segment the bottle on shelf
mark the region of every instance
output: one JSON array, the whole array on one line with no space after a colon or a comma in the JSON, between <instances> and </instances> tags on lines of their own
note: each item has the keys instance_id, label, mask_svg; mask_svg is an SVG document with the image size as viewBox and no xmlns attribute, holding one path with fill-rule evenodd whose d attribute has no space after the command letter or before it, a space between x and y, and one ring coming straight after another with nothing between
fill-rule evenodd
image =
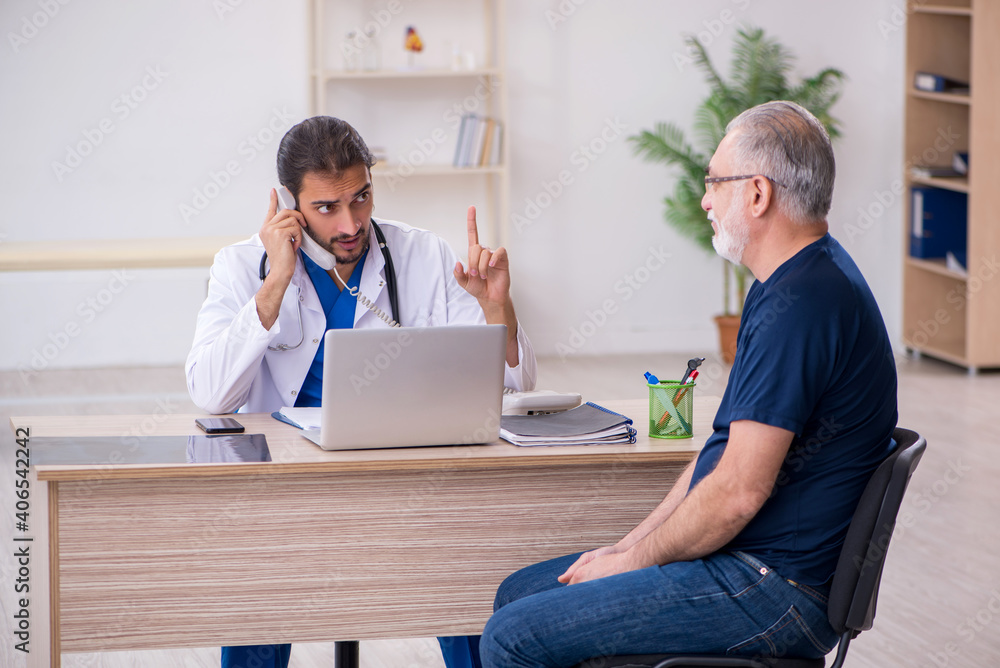
<instances>
[{"instance_id":1,"label":"bottle on shelf","mask_svg":"<svg viewBox=\"0 0 1000 668\"><path fill-rule=\"evenodd\" d=\"M363 69L370 72L379 70L381 67L381 45L375 28L371 27L366 32L367 40L363 52Z\"/></svg>"},{"instance_id":2,"label":"bottle on shelf","mask_svg":"<svg viewBox=\"0 0 1000 668\"><path fill-rule=\"evenodd\" d=\"M344 70L348 72L358 72L361 68L362 51L358 45L358 35L355 30L351 30L346 35L342 44L342 50Z\"/></svg>"}]
</instances>

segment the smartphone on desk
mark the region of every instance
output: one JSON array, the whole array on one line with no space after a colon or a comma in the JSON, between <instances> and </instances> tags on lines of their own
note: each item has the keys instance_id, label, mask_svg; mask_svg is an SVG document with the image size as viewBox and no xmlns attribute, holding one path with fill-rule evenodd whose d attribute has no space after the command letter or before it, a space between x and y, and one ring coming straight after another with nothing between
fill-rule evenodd
<instances>
[{"instance_id":1,"label":"smartphone on desk","mask_svg":"<svg viewBox=\"0 0 1000 668\"><path fill-rule=\"evenodd\" d=\"M238 421L232 418L199 418L195 420L196 425L208 434L222 434L243 433L245 429Z\"/></svg>"}]
</instances>

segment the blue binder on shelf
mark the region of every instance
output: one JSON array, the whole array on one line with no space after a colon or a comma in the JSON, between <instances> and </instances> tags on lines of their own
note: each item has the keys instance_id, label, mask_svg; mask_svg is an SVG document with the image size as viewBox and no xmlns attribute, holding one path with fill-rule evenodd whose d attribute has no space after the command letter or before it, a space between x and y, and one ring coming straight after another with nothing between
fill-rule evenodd
<instances>
[{"instance_id":1,"label":"blue binder on shelf","mask_svg":"<svg viewBox=\"0 0 1000 668\"><path fill-rule=\"evenodd\" d=\"M945 258L949 252L953 253L962 265L966 266L968 194L945 189L930 187L912 187L911 192L911 232L910 253L912 257L926 259Z\"/></svg>"},{"instance_id":2,"label":"blue binder on shelf","mask_svg":"<svg viewBox=\"0 0 1000 668\"><path fill-rule=\"evenodd\" d=\"M939 74L927 72L916 72L914 79L914 87L918 90L930 92L949 92L969 94L969 83L953 79Z\"/></svg>"}]
</instances>

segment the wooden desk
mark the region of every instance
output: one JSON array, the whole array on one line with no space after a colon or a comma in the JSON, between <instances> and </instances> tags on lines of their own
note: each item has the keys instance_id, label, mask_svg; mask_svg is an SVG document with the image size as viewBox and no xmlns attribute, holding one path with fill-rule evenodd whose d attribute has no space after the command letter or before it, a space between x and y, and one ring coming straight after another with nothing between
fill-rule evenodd
<instances>
[{"instance_id":1,"label":"wooden desk","mask_svg":"<svg viewBox=\"0 0 1000 668\"><path fill-rule=\"evenodd\" d=\"M198 434L193 415L11 418L12 429L29 428L29 439L50 436L119 436L121 445L100 465L32 465L31 470L31 544L30 665L59 666L61 652L94 652L132 649L460 635L480 632L491 613L495 588L512 571L540 560L614 542L641 520L662 498L710 433L718 398L697 397L693 440L665 441L645 437L648 409L645 402L599 402L634 418L640 437L635 445L520 448L501 442L480 446L325 452L299 435L298 430L262 414L238 416L249 433L265 433L273 461L265 463L175 464L120 464L154 436Z\"/></svg>"}]
</instances>

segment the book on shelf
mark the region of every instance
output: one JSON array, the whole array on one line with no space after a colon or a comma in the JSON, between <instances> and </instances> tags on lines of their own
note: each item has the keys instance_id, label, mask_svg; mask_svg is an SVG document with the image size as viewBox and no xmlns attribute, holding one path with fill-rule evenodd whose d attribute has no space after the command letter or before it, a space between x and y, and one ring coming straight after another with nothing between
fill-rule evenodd
<instances>
[{"instance_id":1,"label":"book on shelf","mask_svg":"<svg viewBox=\"0 0 1000 668\"><path fill-rule=\"evenodd\" d=\"M943 165L939 166L914 166L910 168L911 175L915 178L954 178L966 176L966 174L956 169L951 165Z\"/></svg>"},{"instance_id":2,"label":"book on shelf","mask_svg":"<svg viewBox=\"0 0 1000 668\"><path fill-rule=\"evenodd\" d=\"M969 152L956 151L953 156L952 161L952 167L961 174L967 175L969 170Z\"/></svg>"},{"instance_id":3,"label":"book on shelf","mask_svg":"<svg viewBox=\"0 0 1000 668\"><path fill-rule=\"evenodd\" d=\"M494 131L497 122L493 118L488 118L485 125L484 134L480 147L478 158L474 163L479 166L488 166L491 153Z\"/></svg>"},{"instance_id":4,"label":"book on shelf","mask_svg":"<svg viewBox=\"0 0 1000 668\"><path fill-rule=\"evenodd\" d=\"M501 164L502 158L501 150L503 138L503 125L497 122L493 127L493 136L491 144L491 150L489 156L489 165L497 165Z\"/></svg>"},{"instance_id":5,"label":"book on shelf","mask_svg":"<svg viewBox=\"0 0 1000 668\"><path fill-rule=\"evenodd\" d=\"M467 167L477 167L482 153L483 143L484 143L489 119L477 117L474 132L472 136L472 143L463 165Z\"/></svg>"},{"instance_id":6,"label":"book on shelf","mask_svg":"<svg viewBox=\"0 0 1000 668\"><path fill-rule=\"evenodd\" d=\"M939 92L959 94L969 94L970 90L969 83L956 80L939 74L926 72L916 72L914 78L914 86L917 90L928 92Z\"/></svg>"},{"instance_id":7,"label":"book on shelf","mask_svg":"<svg viewBox=\"0 0 1000 668\"><path fill-rule=\"evenodd\" d=\"M461 120L453 163L454 167L479 167L494 166L500 164L500 144L502 137L502 123L492 118L471 114L465 114Z\"/></svg>"},{"instance_id":8,"label":"book on shelf","mask_svg":"<svg viewBox=\"0 0 1000 668\"><path fill-rule=\"evenodd\" d=\"M968 273L965 264L964 260L960 261L954 252L949 251L946 255L945 261L946 267L948 270L960 275L967 277Z\"/></svg>"},{"instance_id":9,"label":"book on shelf","mask_svg":"<svg viewBox=\"0 0 1000 668\"><path fill-rule=\"evenodd\" d=\"M518 446L577 445L635 443L636 431L632 426L632 419L591 402L561 412L531 415L501 415L500 437Z\"/></svg>"}]
</instances>

